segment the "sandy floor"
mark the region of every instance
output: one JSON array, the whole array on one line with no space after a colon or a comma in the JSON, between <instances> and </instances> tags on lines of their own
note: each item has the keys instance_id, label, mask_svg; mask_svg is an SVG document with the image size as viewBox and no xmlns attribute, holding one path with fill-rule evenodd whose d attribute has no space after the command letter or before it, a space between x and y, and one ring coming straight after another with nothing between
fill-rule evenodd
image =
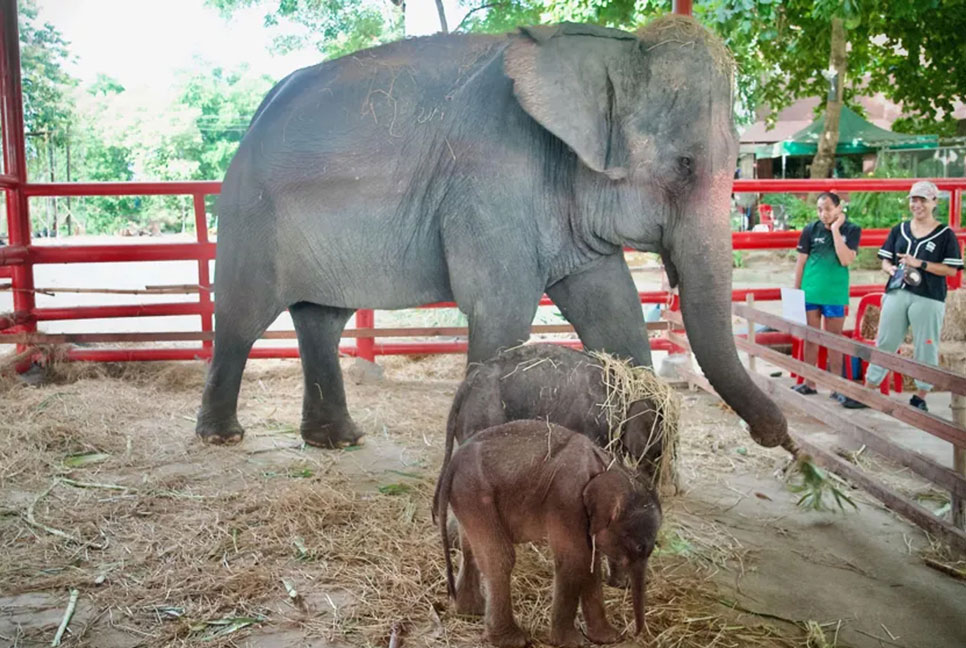
<instances>
[{"instance_id":1,"label":"sandy floor","mask_svg":"<svg viewBox=\"0 0 966 648\"><path fill-rule=\"evenodd\" d=\"M113 647L190 645L289 646L387 646L394 627L407 646L477 645L480 620L455 617L446 601L441 552L427 506L441 457L445 416L461 372L462 358L386 359L384 379L348 387L351 410L369 437L361 450L329 451L301 447L295 428L300 412L301 379L297 361L252 361L242 391L240 417L249 432L240 447L205 447L191 435L205 367L198 363L70 370L76 375L37 387L3 385L0 403L0 644L22 646L50 645L73 588L80 596L64 645ZM650 635L626 644L656 646L898 646L927 648L966 645L966 586L924 566L921 553L936 550L924 535L854 490L858 513L805 513L773 472L784 463L783 451L759 449L746 437L737 418L706 394L685 392L680 467L682 493L663 502L667 513L661 553L652 560ZM518 582L518 612L537 639L543 636L550 581ZM610 612L618 624L629 622L629 606L621 591L608 588ZM694 597L690 607L670 625L662 626L681 598ZM539 554L523 548L521 556L550 575ZM867 470L889 473L893 468L869 461ZM809 430L808 420L793 419L793 426Z\"/></svg>"}]
</instances>

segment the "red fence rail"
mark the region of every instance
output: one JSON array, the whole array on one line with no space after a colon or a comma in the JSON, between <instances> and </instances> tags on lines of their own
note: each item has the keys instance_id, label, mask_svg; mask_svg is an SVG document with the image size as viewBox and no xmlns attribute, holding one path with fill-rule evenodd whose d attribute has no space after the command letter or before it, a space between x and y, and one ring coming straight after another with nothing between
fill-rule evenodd
<instances>
[{"instance_id":1,"label":"red fence rail","mask_svg":"<svg viewBox=\"0 0 966 648\"><path fill-rule=\"evenodd\" d=\"M211 334L213 327L213 306L208 264L215 258L216 245L208 239L205 197L219 193L220 182L116 183L69 183L29 184L8 179L8 220L11 224L11 246L0 248L0 268L11 277L14 291L14 313L0 320L0 333L20 333L36 331L37 322L78 319L199 315L201 332ZM27 199L33 197L99 196L188 195L193 199L196 242L110 245L75 245L33 246L30 236ZM162 303L51 308L37 308L33 298L33 266L40 264L180 261L196 261L198 274L198 301ZM915 179L830 179L826 180L747 180L734 182L735 192L896 191L907 191ZM211 354L211 335L203 336L200 347L168 349L73 349L68 356L74 359L104 361L131 360L161 360L209 358ZM374 337L357 336L355 344L342 347L342 353L373 359L376 355L403 354L458 353L466 350L466 344L461 342L416 342L378 343ZM797 244L799 231L777 231L773 232L738 232L733 234L733 249L791 249ZM966 187L966 179L934 179L940 188L951 192L950 220L961 240L966 239L966 232L961 228L962 192ZM732 300L739 302L754 294L756 301L780 300L780 288L735 289ZM297 348L254 348L252 357L297 357ZM888 229L864 231L861 244L866 247L878 247L885 241ZM663 291L646 291L639 294L642 303L671 304L672 296ZM366 309L356 314L356 328L373 329L374 312ZM878 284L853 286L850 293L855 297L882 289ZM665 339L655 339L655 349L676 350L675 346ZM456 306L451 301L425 306L432 308ZM22 221L21 228L14 237L15 221ZM543 298L541 305L552 305L549 299Z\"/></svg>"},{"instance_id":2,"label":"red fence rail","mask_svg":"<svg viewBox=\"0 0 966 648\"><path fill-rule=\"evenodd\" d=\"M220 182L76 183L31 183L27 182L17 7L17 0L0 0L0 122L3 164L0 187L6 194L9 246L0 247L0 278L9 279L14 312L0 316L0 336L36 333L38 322L95 318L191 315L200 317L201 346L196 348L112 349L72 350L69 357L79 360L143 360L208 358L211 354L213 318L209 264L215 256L215 243L209 242L204 199L220 192ZM125 245L91 245L37 246L32 243L29 213L29 198L46 197L120 196L130 195L187 195L192 197L196 238L195 243L160 243ZM183 302L53 308L37 308L35 298L34 265L62 263L103 263L181 260L197 263L198 300ZM901 191L907 191L914 179L832 179L828 180L739 180L734 183L735 192ZM359 335L356 344L342 348L344 353L369 357L387 354L464 352L466 344L458 342L407 343L379 343L371 336ZM734 233L734 249L794 248L799 234L793 232ZM966 237L961 227L962 192L966 187L966 179L934 179L939 188L951 192L950 222L962 240ZM742 301L751 293L758 301L780 299L779 288L734 290L733 300ZM251 357L292 357L298 354L296 348L255 348ZM640 293L641 303L674 303L670 294L658 291ZM357 328L373 330L374 311L361 309L356 316ZM888 231L876 230L864 232L863 246L880 246ZM880 286L853 286L853 296L878 290ZM667 340L654 340L655 348L675 349ZM428 307L454 306L445 302Z\"/></svg>"}]
</instances>

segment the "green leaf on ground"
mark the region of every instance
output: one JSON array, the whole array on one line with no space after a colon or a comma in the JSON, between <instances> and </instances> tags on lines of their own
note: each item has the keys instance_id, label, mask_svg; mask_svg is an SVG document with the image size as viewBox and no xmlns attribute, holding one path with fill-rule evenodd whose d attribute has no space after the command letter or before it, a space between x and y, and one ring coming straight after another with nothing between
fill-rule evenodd
<instances>
[{"instance_id":1,"label":"green leaf on ground","mask_svg":"<svg viewBox=\"0 0 966 648\"><path fill-rule=\"evenodd\" d=\"M68 455L64 460L65 465L72 468L81 467L101 462L109 459L111 455L105 453L95 452L87 452L83 453L77 453Z\"/></svg>"},{"instance_id":2,"label":"green leaf on ground","mask_svg":"<svg viewBox=\"0 0 966 648\"><path fill-rule=\"evenodd\" d=\"M409 485L396 483L392 484L389 484L378 487L378 491L383 494L392 496L404 494L409 492L413 489Z\"/></svg>"}]
</instances>

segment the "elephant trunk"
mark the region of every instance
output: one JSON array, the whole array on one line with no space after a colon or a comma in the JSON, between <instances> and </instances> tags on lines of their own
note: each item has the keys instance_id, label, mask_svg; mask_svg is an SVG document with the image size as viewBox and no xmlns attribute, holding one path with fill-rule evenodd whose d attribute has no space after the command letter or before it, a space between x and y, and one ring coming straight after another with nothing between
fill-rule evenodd
<instances>
[{"instance_id":1,"label":"elephant trunk","mask_svg":"<svg viewBox=\"0 0 966 648\"><path fill-rule=\"evenodd\" d=\"M676 233L671 255L678 277L683 318L692 350L705 376L722 399L748 424L751 435L758 444L767 447L781 445L794 453L794 445L787 434L787 421L779 408L751 379L739 359L733 336L731 310L732 288L732 248L728 206L731 184L731 175L720 174L710 185L707 191L693 203L701 208L681 216L691 231Z\"/></svg>"},{"instance_id":2,"label":"elephant trunk","mask_svg":"<svg viewBox=\"0 0 966 648\"><path fill-rule=\"evenodd\" d=\"M632 599L636 630L636 634L640 634L644 628L645 618L644 614L646 599L646 580L645 576L646 566L646 560L632 566L631 573L631 583Z\"/></svg>"}]
</instances>

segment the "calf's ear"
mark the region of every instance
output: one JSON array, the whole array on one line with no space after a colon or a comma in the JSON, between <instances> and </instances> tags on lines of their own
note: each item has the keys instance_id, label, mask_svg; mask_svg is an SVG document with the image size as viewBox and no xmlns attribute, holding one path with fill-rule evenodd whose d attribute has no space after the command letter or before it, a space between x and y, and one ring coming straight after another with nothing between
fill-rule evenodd
<instances>
[{"instance_id":1,"label":"calf's ear","mask_svg":"<svg viewBox=\"0 0 966 648\"><path fill-rule=\"evenodd\" d=\"M626 176L626 146L623 134L617 121L615 83L619 83L618 75L625 69L637 40L634 35L616 30L584 25L563 25L525 28L512 41L504 54L504 70L514 83L514 94L525 111L541 125L569 146L586 166L616 181Z\"/></svg>"},{"instance_id":2,"label":"calf's ear","mask_svg":"<svg viewBox=\"0 0 966 648\"><path fill-rule=\"evenodd\" d=\"M589 520L591 537L595 535L609 526L620 516L624 506L625 494L626 490L622 482L624 478L618 475L613 471L604 471L592 478L585 487L583 491L583 501Z\"/></svg>"}]
</instances>

